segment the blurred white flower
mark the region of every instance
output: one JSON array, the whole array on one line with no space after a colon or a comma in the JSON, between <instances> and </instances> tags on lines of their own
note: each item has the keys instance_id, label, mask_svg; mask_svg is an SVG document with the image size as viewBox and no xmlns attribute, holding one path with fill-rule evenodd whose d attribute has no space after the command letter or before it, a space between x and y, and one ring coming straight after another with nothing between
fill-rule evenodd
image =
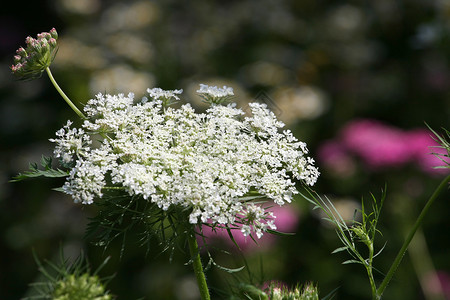
<instances>
[{"instance_id":1,"label":"blurred white flower","mask_svg":"<svg viewBox=\"0 0 450 300\"><path fill-rule=\"evenodd\" d=\"M280 119L289 124L304 119L310 120L318 117L324 113L328 107L328 100L325 92L318 88L313 86L302 86L297 88L278 88L273 94L273 98L276 100L276 104L280 112L279 117Z\"/></svg>"},{"instance_id":2,"label":"blurred white flower","mask_svg":"<svg viewBox=\"0 0 450 300\"><path fill-rule=\"evenodd\" d=\"M118 2L110 7L101 15L100 26L104 31L109 32L124 30L134 30L143 28L150 25L158 19L159 15L158 5L153 2L147 1L138 1L134 2Z\"/></svg>"},{"instance_id":3,"label":"blurred white flower","mask_svg":"<svg viewBox=\"0 0 450 300\"><path fill-rule=\"evenodd\" d=\"M249 84L256 85L276 86L284 83L291 79L295 78L294 74L287 69L282 66L281 65L265 61L259 61L245 66L242 70L244 78Z\"/></svg>"},{"instance_id":4,"label":"blurred white flower","mask_svg":"<svg viewBox=\"0 0 450 300\"><path fill-rule=\"evenodd\" d=\"M100 0L79 0L75 1L71 0L58 0L56 3L56 8L64 13L77 14L86 15L96 13L100 9L101 5Z\"/></svg>"},{"instance_id":5,"label":"blurred white flower","mask_svg":"<svg viewBox=\"0 0 450 300\"><path fill-rule=\"evenodd\" d=\"M138 71L124 64L112 65L107 69L97 71L90 77L90 91L105 91L109 93L119 93L125 91L140 91L145 90L148 86L153 84L155 80L153 74L146 72Z\"/></svg>"},{"instance_id":6,"label":"blurred white flower","mask_svg":"<svg viewBox=\"0 0 450 300\"><path fill-rule=\"evenodd\" d=\"M124 33L118 33L110 35L107 40L108 49L114 51L117 55L133 61L134 63L139 64L148 64L152 59L154 54L154 50L152 44L141 36L128 32Z\"/></svg>"},{"instance_id":7,"label":"blurred white flower","mask_svg":"<svg viewBox=\"0 0 450 300\"><path fill-rule=\"evenodd\" d=\"M104 54L101 49L102 48L90 46L79 39L68 37L62 37L59 41L58 59L53 64L58 68L70 68L75 67L90 70L102 69L108 64L108 60L104 56Z\"/></svg>"}]
</instances>

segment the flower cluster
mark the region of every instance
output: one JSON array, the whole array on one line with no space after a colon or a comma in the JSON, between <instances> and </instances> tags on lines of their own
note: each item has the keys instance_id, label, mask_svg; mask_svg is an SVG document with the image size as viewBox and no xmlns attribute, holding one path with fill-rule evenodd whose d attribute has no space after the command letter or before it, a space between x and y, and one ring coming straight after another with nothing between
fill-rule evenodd
<instances>
[{"instance_id":1,"label":"flower cluster","mask_svg":"<svg viewBox=\"0 0 450 300\"><path fill-rule=\"evenodd\" d=\"M155 100L161 100L163 105L164 106L168 106L174 103L180 99L177 95L181 94L184 91L182 89L178 90L163 90L160 88L154 88L152 89L147 89L147 93L148 92L150 97Z\"/></svg>"},{"instance_id":2,"label":"flower cluster","mask_svg":"<svg viewBox=\"0 0 450 300\"><path fill-rule=\"evenodd\" d=\"M37 40L29 36L26 39L27 48L20 47L16 52L14 59L15 64L11 66L12 73L20 79L33 79L39 77L42 73L53 61L57 51L57 42L58 34L54 28L47 32L43 32L37 35Z\"/></svg>"},{"instance_id":3,"label":"flower cluster","mask_svg":"<svg viewBox=\"0 0 450 300\"><path fill-rule=\"evenodd\" d=\"M42 276L39 277L41 281L34 282L30 284L31 290L30 297L23 298L23 300L40 299L65 300L111 300L116 298L105 288L107 284L114 276L100 278L98 274L101 269L105 266L109 259L107 257L100 266L95 270L91 270L89 263L83 254L74 259L68 260L61 251L60 261L56 263L47 262L45 267L36 256L36 261Z\"/></svg>"},{"instance_id":4,"label":"flower cluster","mask_svg":"<svg viewBox=\"0 0 450 300\"><path fill-rule=\"evenodd\" d=\"M105 291L105 288L98 277L99 276L92 276L86 272L85 274L77 276L72 274L67 275L65 278L56 282L53 293L53 300L82 300L86 299L99 300L111 300L112 296Z\"/></svg>"},{"instance_id":5,"label":"flower cluster","mask_svg":"<svg viewBox=\"0 0 450 300\"><path fill-rule=\"evenodd\" d=\"M136 195L156 204L160 209L167 210L174 205L190 210L189 223L194 224L209 222L218 227L239 224L244 235L255 233L259 237L268 229L275 229L273 214L251 200L258 198L270 199L280 206L290 201L297 192L295 185L297 180L312 186L317 180L319 173L312 159L306 156L308 151L305 143L298 141L289 130L279 130L284 126L264 104L254 103L250 105L252 116L245 117L243 111L232 104L225 106L212 104L205 113L196 113L190 105L186 104L177 109L164 106L161 100L154 96L135 102L133 94L105 95L99 94L93 99L89 100L84 110L88 118L78 130L70 128L70 123L57 133L55 156L60 157L67 163L68 158L72 158L70 174L63 188L66 193L72 195L74 201L89 204L106 192L108 188L121 189L130 195ZM93 139L100 140L99 144L94 147Z\"/></svg>"},{"instance_id":6,"label":"flower cluster","mask_svg":"<svg viewBox=\"0 0 450 300\"><path fill-rule=\"evenodd\" d=\"M228 101L234 94L233 88L225 86L222 87L224 88L219 88L216 86L209 86L205 84L200 84L200 88L197 92L206 102L210 103L219 104Z\"/></svg>"},{"instance_id":7,"label":"flower cluster","mask_svg":"<svg viewBox=\"0 0 450 300\"><path fill-rule=\"evenodd\" d=\"M277 283L273 283L270 287L270 298L268 299L275 300L287 300L291 299L306 300L319 300L318 290L317 287L310 283L304 286L302 289L298 286L291 290L280 284L277 287Z\"/></svg>"},{"instance_id":8,"label":"flower cluster","mask_svg":"<svg viewBox=\"0 0 450 300\"><path fill-rule=\"evenodd\" d=\"M57 139L50 139L51 142L55 142L57 145L54 150L54 156L61 159L62 162L66 164L70 163L73 159L74 155L78 156L83 154L89 150L88 146L92 143L88 135L86 135L83 129L79 128L70 128L73 123L69 120L65 126L56 132Z\"/></svg>"},{"instance_id":9,"label":"flower cluster","mask_svg":"<svg viewBox=\"0 0 450 300\"><path fill-rule=\"evenodd\" d=\"M233 232L233 237L234 241L229 238L229 234L226 228L212 228L208 224L204 224L201 229L202 237L198 237L198 242L203 245L206 240L208 244L210 244L221 240L231 246L238 245L240 250L247 252L253 252L267 249L271 247L279 236L275 235L263 235L256 245L252 240L247 238L242 231L242 227L240 232ZM272 207L263 207L258 209L270 209L271 213L276 217L269 220L276 226L277 231L286 233L295 232L299 221L300 214L294 207L280 206L274 206Z\"/></svg>"}]
</instances>

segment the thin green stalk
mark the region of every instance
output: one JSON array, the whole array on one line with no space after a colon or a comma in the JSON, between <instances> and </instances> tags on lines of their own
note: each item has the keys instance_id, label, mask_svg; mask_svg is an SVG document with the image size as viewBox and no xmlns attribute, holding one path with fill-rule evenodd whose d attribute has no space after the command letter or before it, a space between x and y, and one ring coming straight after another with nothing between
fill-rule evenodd
<instances>
[{"instance_id":1,"label":"thin green stalk","mask_svg":"<svg viewBox=\"0 0 450 300\"><path fill-rule=\"evenodd\" d=\"M376 299L381 299L382 294L392 278L400 263L406 251L417 230L421 225L423 221L424 217L427 213L432 204L439 194L444 190L446 186L450 181L450 175L443 180L428 200L421 212L414 225L406 238L393 263L386 276L378 288L377 292Z\"/></svg>"},{"instance_id":2,"label":"thin green stalk","mask_svg":"<svg viewBox=\"0 0 450 300\"><path fill-rule=\"evenodd\" d=\"M373 245L371 242L369 247L369 253L368 264L364 266L366 266L366 268L368 275L371 287L372 293L372 298L375 299L376 299L376 294L377 290L375 282L373 275L373 262L374 250Z\"/></svg>"},{"instance_id":3,"label":"thin green stalk","mask_svg":"<svg viewBox=\"0 0 450 300\"><path fill-rule=\"evenodd\" d=\"M75 111L80 118L85 119L87 119L86 118L82 112L78 109L68 97L62 90L57 83L52 74L49 67L48 68L47 66L46 71L52 83L56 89L69 106Z\"/></svg>"},{"instance_id":4,"label":"thin green stalk","mask_svg":"<svg viewBox=\"0 0 450 300\"><path fill-rule=\"evenodd\" d=\"M198 245L194 233L188 233L187 235L192 263L197 282L202 300L210 300L210 296L206 280L201 261L200 256Z\"/></svg>"}]
</instances>

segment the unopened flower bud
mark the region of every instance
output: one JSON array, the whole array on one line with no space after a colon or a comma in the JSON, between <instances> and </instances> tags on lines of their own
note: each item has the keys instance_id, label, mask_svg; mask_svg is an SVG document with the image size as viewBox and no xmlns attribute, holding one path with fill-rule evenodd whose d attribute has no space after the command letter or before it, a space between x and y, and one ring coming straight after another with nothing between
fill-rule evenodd
<instances>
[{"instance_id":1,"label":"unopened flower bud","mask_svg":"<svg viewBox=\"0 0 450 300\"><path fill-rule=\"evenodd\" d=\"M20 79L33 79L39 77L46 68L50 66L57 52L57 34L54 28L49 32L44 32L37 35L37 39L28 36L25 41L27 45L26 49L20 47L16 52L17 55L14 56L14 63L16 64L11 67L12 72Z\"/></svg>"},{"instance_id":2,"label":"unopened flower bud","mask_svg":"<svg viewBox=\"0 0 450 300\"><path fill-rule=\"evenodd\" d=\"M26 50L22 47L20 47L17 51L16 49L16 54L21 56L22 57L26 57L27 55L27 54Z\"/></svg>"},{"instance_id":3,"label":"unopened flower bud","mask_svg":"<svg viewBox=\"0 0 450 300\"><path fill-rule=\"evenodd\" d=\"M50 39L52 37L50 33L44 32L41 33L37 35L37 36L39 40L45 39L46 40Z\"/></svg>"},{"instance_id":4,"label":"unopened flower bud","mask_svg":"<svg viewBox=\"0 0 450 300\"><path fill-rule=\"evenodd\" d=\"M27 45L28 46L32 45L34 41L34 40L31 36L27 36L27 39L26 37L25 41Z\"/></svg>"},{"instance_id":5,"label":"unopened flower bud","mask_svg":"<svg viewBox=\"0 0 450 300\"><path fill-rule=\"evenodd\" d=\"M352 227L351 229L361 241L362 242L368 246L370 247L370 246L372 242L369 236L362 226L354 226L356 227Z\"/></svg>"},{"instance_id":6,"label":"unopened flower bud","mask_svg":"<svg viewBox=\"0 0 450 300\"><path fill-rule=\"evenodd\" d=\"M112 296L107 293L103 285L100 280L97 276L91 276L87 273L82 275L77 275L71 274L56 282L53 292L52 299L57 300L65 300L69 299L78 300L84 299L107 300L111 300Z\"/></svg>"},{"instance_id":7,"label":"unopened flower bud","mask_svg":"<svg viewBox=\"0 0 450 300\"><path fill-rule=\"evenodd\" d=\"M291 299L300 300L319 300L318 288L311 283L306 284L302 289L298 284L294 289L290 289L286 286L282 284L276 282L272 282L269 286L269 292L271 300L287 300Z\"/></svg>"},{"instance_id":8,"label":"unopened flower bud","mask_svg":"<svg viewBox=\"0 0 450 300\"><path fill-rule=\"evenodd\" d=\"M319 300L319 294L317 286L313 285L312 283L308 283L308 284L304 286L302 292L299 296L299 299L306 300Z\"/></svg>"},{"instance_id":9,"label":"unopened flower bud","mask_svg":"<svg viewBox=\"0 0 450 300\"><path fill-rule=\"evenodd\" d=\"M48 44L49 43L51 47L55 47L57 46L57 42L55 38L51 38L48 40Z\"/></svg>"},{"instance_id":10,"label":"unopened flower bud","mask_svg":"<svg viewBox=\"0 0 450 300\"><path fill-rule=\"evenodd\" d=\"M58 37L58 34L55 28L52 28L49 33L50 33L51 37L55 39L55 41Z\"/></svg>"},{"instance_id":11,"label":"unopened flower bud","mask_svg":"<svg viewBox=\"0 0 450 300\"><path fill-rule=\"evenodd\" d=\"M46 39L42 39L39 44L41 48L41 51L44 52L48 50L49 48L49 44L47 40Z\"/></svg>"}]
</instances>

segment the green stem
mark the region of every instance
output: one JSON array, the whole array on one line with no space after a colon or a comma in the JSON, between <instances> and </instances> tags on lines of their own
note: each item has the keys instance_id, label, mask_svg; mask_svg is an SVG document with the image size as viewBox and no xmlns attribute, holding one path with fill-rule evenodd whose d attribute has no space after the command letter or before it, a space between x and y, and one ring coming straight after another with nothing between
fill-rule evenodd
<instances>
[{"instance_id":1,"label":"green stem","mask_svg":"<svg viewBox=\"0 0 450 300\"><path fill-rule=\"evenodd\" d=\"M369 254L368 264L366 266L366 268L368 275L371 287L372 293L372 298L375 300L376 298L376 294L377 290L375 282L373 275L373 270L372 272L373 266L373 256L374 250L372 240L369 246L368 244Z\"/></svg>"},{"instance_id":2,"label":"green stem","mask_svg":"<svg viewBox=\"0 0 450 300\"><path fill-rule=\"evenodd\" d=\"M79 117L83 119L87 119L84 115L73 103L63 91L59 86L53 76L51 72L49 66L48 68L47 66L46 71L52 83L56 89L69 106L76 112Z\"/></svg>"},{"instance_id":3,"label":"green stem","mask_svg":"<svg viewBox=\"0 0 450 300\"><path fill-rule=\"evenodd\" d=\"M188 232L188 238L187 236L192 262L194 271L202 300L210 300L210 296L206 280L201 261L200 256L199 250L195 235L194 233Z\"/></svg>"},{"instance_id":4,"label":"green stem","mask_svg":"<svg viewBox=\"0 0 450 300\"><path fill-rule=\"evenodd\" d=\"M443 180L428 200L421 212L414 225L406 238L393 263L386 276L378 288L377 292L376 299L381 299L382 294L392 278L400 263L406 251L417 230L421 225L425 216L430 208L432 204L439 194L443 191L446 186L450 181L450 175Z\"/></svg>"}]
</instances>

